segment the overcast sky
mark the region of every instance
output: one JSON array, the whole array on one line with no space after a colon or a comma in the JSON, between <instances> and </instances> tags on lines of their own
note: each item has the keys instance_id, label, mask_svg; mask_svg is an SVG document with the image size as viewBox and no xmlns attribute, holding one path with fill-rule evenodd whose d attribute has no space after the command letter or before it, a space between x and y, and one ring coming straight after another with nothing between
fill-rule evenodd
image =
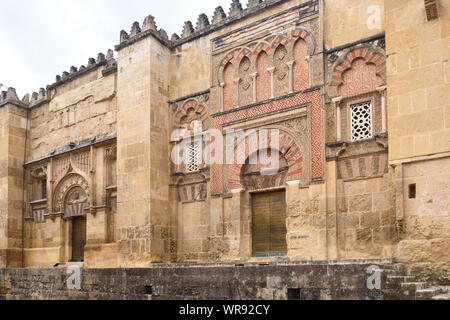
<instances>
[{"instance_id":1,"label":"overcast sky","mask_svg":"<svg viewBox=\"0 0 450 320\"><path fill-rule=\"evenodd\" d=\"M53 83L56 75L69 70L71 66L86 65L89 57L96 57L99 52L105 52L119 43L119 32L123 29L130 33L132 23L137 20L141 25L145 17L150 14L154 16L158 27L166 30L170 37L174 33L181 34L184 22L190 19L195 26L199 13L206 13L211 22L215 7L221 5L227 14L232 0L42 0L10 0L2 2L0 13L0 83L8 87L15 87L20 97ZM240 0L244 8L248 1Z\"/></svg>"}]
</instances>

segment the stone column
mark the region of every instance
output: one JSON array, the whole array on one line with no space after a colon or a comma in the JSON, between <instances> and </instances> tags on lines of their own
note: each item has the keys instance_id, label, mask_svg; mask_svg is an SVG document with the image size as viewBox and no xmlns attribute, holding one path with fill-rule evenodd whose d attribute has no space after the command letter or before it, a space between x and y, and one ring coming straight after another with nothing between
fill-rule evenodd
<instances>
[{"instance_id":1,"label":"stone column","mask_svg":"<svg viewBox=\"0 0 450 320\"><path fill-rule=\"evenodd\" d=\"M232 231L229 237L230 245L230 258L233 260L239 260L241 254L242 230L241 226L243 210L242 201L243 203L243 197L245 190L243 189L236 189L231 191L232 195L232 218L231 216Z\"/></svg>"},{"instance_id":2,"label":"stone column","mask_svg":"<svg viewBox=\"0 0 450 320\"><path fill-rule=\"evenodd\" d=\"M235 80L234 78L234 83L236 87L236 107L237 109L240 105L240 85L239 87L240 82L240 78L236 78Z\"/></svg>"},{"instance_id":3,"label":"stone column","mask_svg":"<svg viewBox=\"0 0 450 320\"><path fill-rule=\"evenodd\" d=\"M270 67L272 68L268 68L267 70L271 75L271 99L273 99L275 95L274 90L274 75L275 67Z\"/></svg>"},{"instance_id":4,"label":"stone column","mask_svg":"<svg viewBox=\"0 0 450 320\"><path fill-rule=\"evenodd\" d=\"M219 92L218 97L219 95L219 109L221 112L224 111L223 100L224 102L224 85L226 85L222 82L220 82L218 88Z\"/></svg>"},{"instance_id":5,"label":"stone column","mask_svg":"<svg viewBox=\"0 0 450 320\"><path fill-rule=\"evenodd\" d=\"M332 100L334 109L336 110L336 127L337 133L336 138L338 142L342 141L342 137L341 118L341 109L340 102L342 101L342 97L337 97Z\"/></svg>"},{"instance_id":6,"label":"stone column","mask_svg":"<svg viewBox=\"0 0 450 320\"><path fill-rule=\"evenodd\" d=\"M256 103L257 101L257 82L256 84L258 73L257 72L250 74L250 75L252 79L253 87L253 103Z\"/></svg>"},{"instance_id":7,"label":"stone column","mask_svg":"<svg viewBox=\"0 0 450 320\"><path fill-rule=\"evenodd\" d=\"M293 61L287 62L287 65L289 69L289 93L293 93L294 89L293 69L293 65L295 62L295 60L291 60Z\"/></svg>"},{"instance_id":8,"label":"stone column","mask_svg":"<svg viewBox=\"0 0 450 320\"><path fill-rule=\"evenodd\" d=\"M382 121L382 132L380 133L386 133L387 131L387 122L386 103L386 92L387 86L382 86L377 88L377 91L380 93L382 101L381 105Z\"/></svg>"}]
</instances>

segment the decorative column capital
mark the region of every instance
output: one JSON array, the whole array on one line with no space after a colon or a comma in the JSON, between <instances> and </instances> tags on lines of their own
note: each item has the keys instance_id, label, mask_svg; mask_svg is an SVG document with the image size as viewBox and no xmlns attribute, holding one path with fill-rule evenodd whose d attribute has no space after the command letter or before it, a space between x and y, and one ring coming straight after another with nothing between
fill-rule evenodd
<instances>
[{"instance_id":1,"label":"decorative column capital","mask_svg":"<svg viewBox=\"0 0 450 320\"><path fill-rule=\"evenodd\" d=\"M271 68L267 68L267 71L271 73L272 75L274 73L275 69L275 67L269 67Z\"/></svg>"},{"instance_id":2,"label":"decorative column capital","mask_svg":"<svg viewBox=\"0 0 450 320\"><path fill-rule=\"evenodd\" d=\"M379 86L381 87L377 87L376 89L380 94L384 94L386 92L387 88L387 86Z\"/></svg>"},{"instance_id":3,"label":"decorative column capital","mask_svg":"<svg viewBox=\"0 0 450 320\"><path fill-rule=\"evenodd\" d=\"M286 63L286 65L290 68L292 68L294 63L295 63L295 60L293 60Z\"/></svg>"},{"instance_id":4,"label":"decorative column capital","mask_svg":"<svg viewBox=\"0 0 450 320\"><path fill-rule=\"evenodd\" d=\"M241 79L238 77L239 78L235 78L233 81L237 86L239 84Z\"/></svg>"},{"instance_id":5,"label":"decorative column capital","mask_svg":"<svg viewBox=\"0 0 450 320\"><path fill-rule=\"evenodd\" d=\"M234 195L239 195L243 193L245 193L246 190L244 188L241 188L232 190L231 189L231 193Z\"/></svg>"},{"instance_id":6,"label":"decorative column capital","mask_svg":"<svg viewBox=\"0 0 450 320\"><path fill-rule=\"evenodd\" d=\"M250 75L252 79L254 79L258 76L258 72L254 72L256 73L251 73Z\"/></svg>"},{"instance_id":7,"label":"decorative column capital","mask_svg":"<svg viewBox=\"0 0 450 320\"><path fill-rule=\"evenodd\" d=\"M343 97L335 97L337 98L333 98L332 101L335 105L339 104L343 99Z\"/></svg>"},{"instance_id":8,"label":"decorative column capital","mask_svg":"<svg viewBox=\"0 0 450 320\"><path fill-rule=\"evenodd\" d=\"M223 88L225 85L225 83L223 82L219 82L219 87Z\"/></svg>"}]
</instances>

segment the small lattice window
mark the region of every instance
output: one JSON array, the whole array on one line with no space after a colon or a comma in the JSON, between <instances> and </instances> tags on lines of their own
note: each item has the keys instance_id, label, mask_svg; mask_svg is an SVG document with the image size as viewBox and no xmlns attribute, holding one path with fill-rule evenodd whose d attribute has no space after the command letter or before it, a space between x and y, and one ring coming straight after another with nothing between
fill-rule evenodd
<instances>
[{"instance_id":1,"label":"small lattice window","mask_svg":"<svg viewBox=\"0 0 450 320\"><path fill-rule=\"evenodd\" d=\"M195 172L199 170L200 169L201 159L201 155L200 144L198 143L194 143L192 144L187 146L186 155L186 168L187 172Z\"/></svg>"},{"instance_id":2,"label":"small lattice window","mask_svg":"<svg viewBox=\"0 0 450 320\"><path fill-rule=\"evenodd\" d=\"M352 141L358 141L372 138L372 126L373 128L372 119L372 106L370 102L365 102L367 103L363 103L351 106L351 137Z\"/></svg>"}]
</instances>

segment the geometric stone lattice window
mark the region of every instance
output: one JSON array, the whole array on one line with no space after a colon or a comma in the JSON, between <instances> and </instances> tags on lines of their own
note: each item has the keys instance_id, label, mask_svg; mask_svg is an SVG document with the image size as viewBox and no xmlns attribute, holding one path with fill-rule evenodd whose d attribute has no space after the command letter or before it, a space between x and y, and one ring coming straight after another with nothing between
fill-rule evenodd
<instances>
[{"instance_id":1,"label":"geometric stone lattice window","mask_svg":"<svg viewBox=\"0 0 450 320\"><path fill-rule=\"evenodd\" d=\"M363 103L351 106L351 137L352 141L358 141L372 138L372 106L370 102L365 102L367 103Z\"/></svg>"},{"instance_id":2,"label":"geometric stone lattice window","mask_svg":"<svg viewBox=\"0 0 450 320\"><path fill-rule=\"evenodd\" d=\"M196 172L200 170L201 160L201 155L200 144L198 143L194 143L192 144L187 146L186 155L186 168L187 172L191 173L192 172Z\"/></svg>"}]
</instances>

